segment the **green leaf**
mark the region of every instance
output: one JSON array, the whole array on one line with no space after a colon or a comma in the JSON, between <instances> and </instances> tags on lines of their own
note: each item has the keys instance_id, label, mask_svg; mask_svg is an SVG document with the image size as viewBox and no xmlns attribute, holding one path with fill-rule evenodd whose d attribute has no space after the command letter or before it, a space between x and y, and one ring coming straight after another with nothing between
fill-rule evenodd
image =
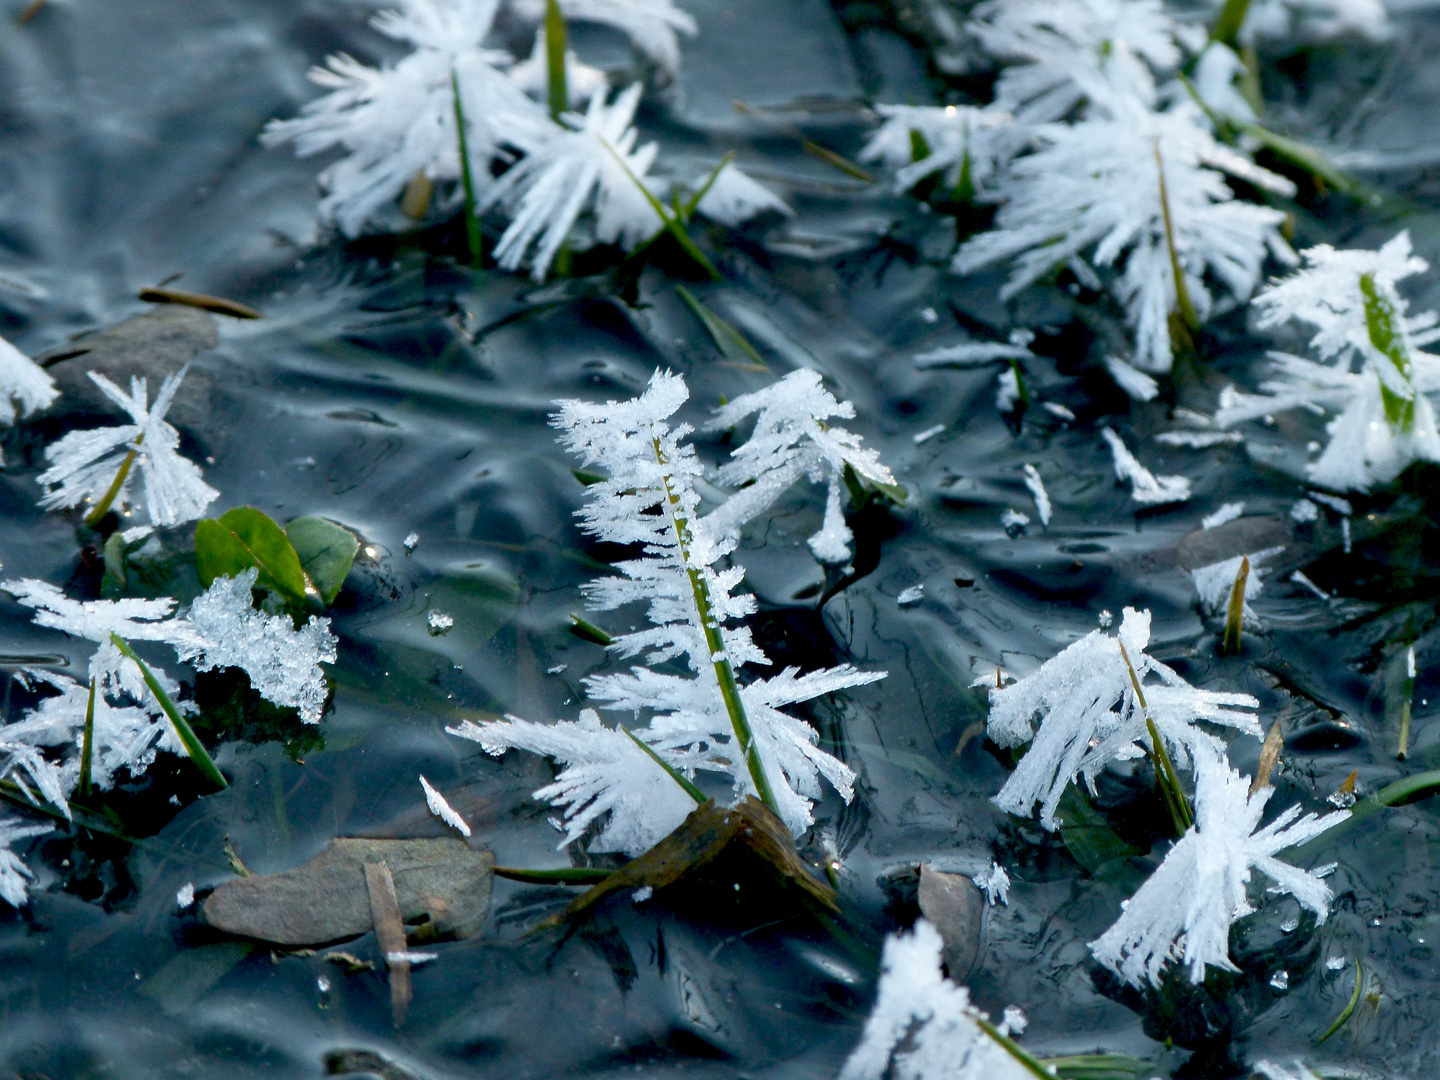
<instances>
[{"instance_id":1,"label":"green leaf","mask_svg":"<svg viewBox=\"0 0 1440 1080\"><path fill-rule=\"evenodd\" d=\"M149 668L139 657L125 640L112 632L109 639L124 655L136 665L143 679L170 721L190 757L205 776L221 790L228 788L228 783L198 738Z\"/></svg>"},{"instance_id":2,"label":"green leaf","mask_svg":"<svg viewBox=\"0 0 1440 1080\"><path fill-rule=\"evenodd\" d=\"M755 370L768 370L763 358L741 332L713 312L686 288L677 284L675 288L678 295L702 324L725 359Z\"/></svg>"},{"instance_id":3,"label":"green leaf","mask_svg":"<svg viewBox=\"0 0 1440 1080\"><path fill-rule=\"evenodd\" d=\"M1250 0L1226 0L1211 31L1210 40L1233 46L1244 22L1250 6Z\"/></svg>"},{"instance_id":4,"label":"green leaf","mask_svg":"<svg viewBox=\"0 0 1440 1080\"><path fill-rule=\"evenodd\" d=\"M257 587L270 589L288 600L308 607L311 602L306 589L306 578L299 556L281 527L261 511L252 507L238 507L227 512L217 519L203 519L197 523L195 535L196 566L201 585L207 589L217 577L234 576L252 567L258 567Z\"/></svg>"},{"instance_id":5,"label":"green leaf","mask_svg":"<svg viewBox=\"0 0 1440 1080\"><path fill-rule=\"evenodd\" d=\"M286 534L305 572L327 606L334 602L353 564L359 549L359 539L348 530L328 520L313 516L306 516L291 521L286 527Z\"/></svg>"},{"instance_id":6,"label":"green leaf","mask_svg":"<svg viewBox=\"0 0 1440 1080\"><path fill-rule=\"evenodd\" d=\"M1076 786L1071 785L1066 790L1057 807L1057 815L1061 820L1061 838L1073 858L1093 874L1112 860L1134 857L1142 853L1115 833Z\"/></svg>"}]
</instances>

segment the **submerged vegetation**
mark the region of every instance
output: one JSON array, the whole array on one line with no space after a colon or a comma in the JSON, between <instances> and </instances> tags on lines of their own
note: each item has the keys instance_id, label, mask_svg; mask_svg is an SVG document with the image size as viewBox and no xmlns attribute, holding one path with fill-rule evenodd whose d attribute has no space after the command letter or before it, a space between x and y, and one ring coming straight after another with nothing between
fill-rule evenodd
<instances>
[{"instance_id":1,"label":"submerged vegetation","mask_svg":"<svg viewBox=\"0 0 1440 1080\"><path fill-rule=\"evenodd\" d=\"M395 551L317 504L281 521L210 484L251 492L218 420L204 438L180 418L190 359L129 379L84 345L34 361L0 339L0 407L42 522L65 522L66 561L0 583L38 630L82 643L84 677L69 673L70 651L12 657L0 751L0 866L0 900L24 910L100 843L137 843L124 814L137 791L178 807L230 789L241 742L279 739L296 760L322 749L337 691L424 707L435 731L479 745L477 785L407 780L408 830L447 829L445 839L339 837L312 860L254 876L225 839L234 881L175 894L196 951L260 942L305 950L374 932L379 960L327 953L351 974L382 967L397 1028L415 997L411 969L447 955L419 948L483 930L495 876L540 891L505 915L534 941L559 924L611 960L622 996L628 989L611 913L650 905L678 918L749 909L751 929L792 922L879 968L873 1002L856 974L825 1008L850 1025L840 1080L1159 1076L1177 1044L1197 1053L1181 1075L1325 1076L1267 1060L1239 1036L1280 993L1353 965L1353 990L1319 1046L1385 997L1358 955L1329 956L1328 918L1357 904L1330 847L1438 790L1423 660L1436 632L1434 513L1440 315L1409 310L1431 267L1392 223L1379 247L1337 247L1317 223L1327 207L1372 208L1376 200L1316 148L1281 132L1264 98L1277 44L1388 40L1390 17L1372 0L1169 5L1158 0L989 0L906 13L907 34L929 43L935 104L877 103L850 151L881 178L798 133L841 194L891 208L883 242L957 291L864 393L742 298L761 258L803 248L798 222L833 188L650 134L701 24L672 0L401 0L368 20L396 60L371 65L338 52L309 74L324 95L267 124L261 142L319 156L318 246L347 266L336 280L397 282L410 249L455 292L443 318L454 351L474 356L494 329L592 303L616 333L651 335L644 386L587 357L580 397L530 397L515 415L547 416L559 448L544 464L576 495L579 541L526 525L494 548L596 577L519 584L483 562L456 563L423 588L394 568L431 540L411 530ZM1136 1041L1071 1054L1090 1032L1027 1039L1024 1012L983 1010L1011 986L977 961L984 925L1044 952L1045 992L1100 997L1141 1014L1154 1059L1127 1058ZM1371 738L1289 660L1297 626L1361 640L1393 746L1330 790L1294 757L1320 742ZM520 643L548 632L552 594L585 661L559 711L520 689L453 706L455 678L505 625ZM941 647L944 676L906 700L933 742L959 735L942 768L915 739L901 746L888 685L917 659L891 637L894 618L965 627L965 649ZM1181 569L1147 604L1088 581L1103 540L1190 514L1200 527L1134 560L1135 579ZM912 431L913 379L935 369L997 377L963 415ZM1273 471L1288 508L1262 517L1231 501L1202 516L1215 463ZM985 505L986 529L905 566L885 545L965 501ZM983 459L991 395L1013 451L1005 475L925 477L915 455L940 438L961 473ZM507 829L553 828L568 866L494 865ZM1020 630L965 600L980 588L1025 579L1042 613ZM632 53L607 73L572 49L579 25L604 27ZM882 811L902 823L881 875L855 838ZM159 286L142 298L253 320L250 306ZM396 393L405 410L447 394L449 355ZM489 504L435 485L466 540ZM964 768L963 816L920 806L921 788L956 790ZM521 465L499 453L465 482L476 490ZM486 791L503 769L528 797L511 807ZM768 558L809 580L801 591L756 571ZM357 454L394 420L329 411L366 427ZM364 617L407 604L405 616L366 638ZM1125 522L1116 531L1088 509L1098 493ZM474 300L498 276L511 311ZM667 352L678 318L701 346ZM1039 889L1059 865L1074 894ZM1042 939L1065 922L1064 960ZM471 455L432 430L437 454Z\"/></svg>"}]
</instances>

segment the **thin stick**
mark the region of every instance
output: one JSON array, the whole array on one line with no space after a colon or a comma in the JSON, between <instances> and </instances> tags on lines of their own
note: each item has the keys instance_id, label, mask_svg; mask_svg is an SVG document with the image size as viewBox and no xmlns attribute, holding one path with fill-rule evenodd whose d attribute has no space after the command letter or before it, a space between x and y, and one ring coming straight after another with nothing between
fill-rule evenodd
<instances>
[{"instance_id":1,"label":"thin stick","mask_svg":"<svg viewBox=\"0 0 1440 1080\"><path fill-rule=\"evenodd\" d=\"M1283 737L1281 729L1281 722L1277 719L1270 730L1263 745L1256 773L1249 790L1251 795L1268 786L1271 774L1277 762L1283 746Z\"/></svg>"},{"instance_id":2,"label":"thin stick","mask_svg":"<svg viewBox=\"0 0 1440 1080\"><path fill-rule=\"evenodd\" d=\"M391 959L397 955L402 956L407 952L406 934L391 871L386 862L363 863L376 938L386 962L389 974L393 1022L397 1028L403 1024L408 1007L413 997L410 976L410 963L403 959Z\"/></svg>"},{"instance_id":3,"label":"thin stick","mask_svg":"<svg viewBox=\"0 0 1440 1080\"><path fill-rule=\"evenodd\" d=\"M1245 603L1245 595L1250 567L1248 556L1242 558L1231 592L1228 604L1226 623L1222 643L1222 652L1229 654L1239 653L1241 646L1241 636Z\"/></svg>"}]
</instances>

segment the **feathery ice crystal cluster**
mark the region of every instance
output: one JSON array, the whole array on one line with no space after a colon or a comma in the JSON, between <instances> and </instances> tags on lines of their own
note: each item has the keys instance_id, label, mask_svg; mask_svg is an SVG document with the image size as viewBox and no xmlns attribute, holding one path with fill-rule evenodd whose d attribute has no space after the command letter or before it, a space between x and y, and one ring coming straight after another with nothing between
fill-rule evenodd
<instances>
[{"instance_id":1,"label":"feathery ice crystal cluster","mask_svg":"<svg viewBox=\"0 0 1440 1080\"><path fill-rule=\"evenodd\" d=\"M738 591L744 568L725 566L742 528L802 475L826 479L846 464L882 483L894 479L855 436L823 421L854 414L825 391L814 373L802 370L733 404L716 419L728 425L756 414L755 434L733 454L721 475L754 482L709 515L702 515L696 485L704 472L684 425L670 422L689 396L682 377L657 371L643 395L628 402L563 402L553 421L566 448L609 475L587 489L587 503L578 513L585 531L607 543L640 547L644 556L617 564L618 574L594 580L584 590L591 609L606 612L634 603L647 603L650 626L619 635L610 648L619 658L643 657L643 663L626 672L588 676L586 695L605 709L648 719L644 726L610 728L589 708L576 720L543 725L514 718L448 729L498 754L514 747L553 757L567 767L534 797L566 808L566 844L580 837L593 821L605 820L590 849L638 855L679 825L696 804L668 770L693 780L701 772L728 776L736 799L760 794L797 836L810 824L822 777L849 801L855 775L843 762L817 746L817 732L784 708L883 677L845 665L801 674L794 667L741 684L736 673L745 666L771 663L739 620L756 611L754 598ZM839 540L828 511L820 549ZM686 674L664 669L678 659Z\"/></svg>"}]
</instances>

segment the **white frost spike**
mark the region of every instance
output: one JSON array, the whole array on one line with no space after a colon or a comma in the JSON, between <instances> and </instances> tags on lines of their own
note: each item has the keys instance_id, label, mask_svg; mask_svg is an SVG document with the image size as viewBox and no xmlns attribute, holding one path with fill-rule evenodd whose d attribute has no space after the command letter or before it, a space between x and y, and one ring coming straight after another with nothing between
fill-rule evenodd
<instances>
[{"instance_id":1,"label":"white frost spike","mask_svg":"<svg viewBox=\"0 0 1440 1080\"><path fill-rule=\"evenodd\" d=\"M193 882L190 882L181 887L176 894L176 902L180 911L187 911L195 904L195 888Z\"/></svg>"},{"instance_id":2,"label":"white frost spike","mask_svg":"<svg viewBox=\"0 0 1440 1080\"><path fill-rule=\"evenodd\" d=\"M1146 697L1148 712L1178 768L1188 768L1191 756L1201 748L1219 746L1218 740L1196 727L1197 721L1227 726L1261 739L1263 733L1255 716L1245 711L1259 706L1250 695L1200 690L1145 652L1150 640L1151 612L1125 608L1117 638L1096 629L1015 683L990 690L989 736L1003 748L1034 741L993 801L1007 811L1027 818L1039 802L1041 824L1052 831L1059 826L1054 814L1067 785L1082 773L1089 781L1111 761L1139 756L1150 745L1145 710L1140 709L1125 660L1126 654ZM1037 715L1042 719L1037 733L1032 722Z\"/></svg>"},{"instance_id":3,"label":"white frost spike","mask_svg":"<svg viewBox=\"0 0 1440 1080\"><path fill-rule=\"evenodd\" d=\"M25 864L10 848L15 842L51 832L53 827L46 825L25 825L17 818L0 817L0 897L13 906L18 908L26 902L29 880L33 880L33 875Z\"/></svg>"},{"instance_id":4,"label":"white frost spike","mask_svg":"<svg viewBox=\"0 0 1440 1080\"><path fill-rule=\"evenodd\" d=\"M29 415L42 410L54 402L60 395L50 374L0 336L0 423L11 426L16 420L18 402L20 415Z\"/></svg>"},{"instance_id":5,"label":"white frost spike","mask_svg":"<svg viewBox=\"0 0 1440 1080\"><path fill-rule=\"evenodd\" d=\"M1201 524L1203 530L1210 530L1239 518L1244 513L1245 505L1243 501L1225 503L1214 512L1202 518Z\"/></svg>"},{"instance_id":6,"label":"white frost spike","mask_svg":"<svg viewBox=\"0 0 1440 1080\"><path fill-rule=\"evenodd\" d=\"M502 268L516 271L529 255L534 279L542 280L581 212L589 205L594 211L594 236L598 243L617 243L628 249L655 234L663 222L636 183L659 186L660 182L646 176L659 149L655 142L636 149L637 132L631 125L643 88L638 82L620 93L610 105L603 94L594 95L584 116L566 114L561 118L568 126L531 151L489 188L480 201L481 212L502 201L512 210L512 220L495 248L495 258Z\"/></svg>"},{"instance_id":7,"label":"white frost spike","mask_svg":"<svg viewBox=\"0 0 1440 1080\"><path fill-rule=\"evenodd\" d=\"M972 1004L967 989L944 978L941 968L943 942L939 933L928 921L920 919L909 934L892 935L885 942L877 998L858 1045L845 1063L838 1080L1032 1080L1034 1075L975 1021L987 1017Z\"/></svg>"},{"instance_id":8,"label":"white frost spike","mask_svg":"<svg viewBox=\"0 0 1440 1080\"><path fill-rule=\"evenodd\" d=\"M1133 401L1151 401L1158 395L1159 389L1157 381L1150 375L1136 368L1122 358L1111 356L1105 359L1105 368L1116 383Z\"/></svg>"},{"instance_id":9,"label":"white frost spike","mask_svg":"<svg viewBox=\"0 0 1440 1080\"><path fill-rule=\"evenodd\" d=\"M0 588L14 596L21 605L35 610L34 621L37 625L59 630L76 637L95 642L106 642L112 632L129 641L141 640L172 641L176 635L175 625L167 619L175 608L175 601L167 597L152 600L135 598L115 600L76 601L55 586L37 579L13 579L0 584Z\"/></svg>"},{"instance_id":10,"label":"white frost spike","mask_svg":"<svg viewBox=\"0 0 1440 1080\"><path fill-rule=\"evenodd\" d=\"M928 368L951 367L961 368L978 366L1002 360L1015 360L1036 359L1035 354L1025 347L1013 344L995 343L966 343L934 349L914 356L913 361L917 367L924 369Z\"/></svg>"},{"instance_id":11,"label":"white frost spike","mask_svg":"<svg viewBox=\"0 0 1440 1080\"><path fill-rule=\"evenodd\" d=\"M699 32L696 22L688 12L676 7L672 0L559 0L560 11L565 18L608 25L627 35L637 49L651 60L670 79L679 73L681 57L678 35L693 37ZM545 0L511 0L512 7L523 17L535 22L544 18Z\"/></svg>"},{"instance_id":12,"label":"white frost spike","mask_svg":"<svg viewBox=\"0 0 1440 1080\"><path fill-rule=\"evenodd\" d=\"M254 689L269 701L282 707L297 708L304 723L319 723L329 691L319 663L333 663L337 657L335 636L329 631L329 618L311 616L298 631L288 614L270 615L253 608L252 591L259 571L253 567L234 577L219 577L192 604L175 645L182 661L190 662L200 671L236 666L246 672Z\"/></svg>"},{"instance_id":13,"label":"white frost spike","mask_svg":"<svg viewBox=\"0 0 1440 1080\"><path fill-rule=\"evenodd\" d=\"M416 175L435 181L458 181L461 176L454 85L460 86L473 177L483 186L489 178L491 162L507 157L507 146L528 152L541 144L555 128L544 111L502 69L512 61L508 53L483 48L499 0L399 0L399 10L381 12L371 22L383 34L415 45L417 49L390 68L374 69L342 54L328 58L326 67L311 69L310 80L331 92L303 107L299 118L269 123L261 139L266 146L294 141L298 155L307 156L339 148L346 155L323 171L318 179L327 193L320 203L321 217L352 237L397 199Z\"/></svg>"},{"instance_id":14,"label":"white frost spike","mask_svg":"<svg viewBox=\"0 0 1440 1080\"><path fill-rule=\"evenodd\" d=\"M178 453L179 433L164 419L189 365L164 379L153 406L149 404L146 378L132 377L128 396L104 375L92 372L88 375L105 396L131 415L132 424L68 433L47 448L44 455L51 466L36 481L47 489L39 504L45 508L72 507L101 499L111 485L128 453L136 454L131 472L114 503L117 509L128 502L129 483L138 472L145 487L145 507L152 525L170 526L197 519L220 493L204 482L199 467Z\"/></svg>"},{"instance_id":15,"label":"white frost spike","mask_svg":"<svg viewBox=\"0 0 1440 1080\"><path fill-rule=\"evenodd\" d=\"M1230 47L1219 41L1212 41L1205 49L1195 63L1192 82L1197 94L1205 104L1222 116L1253 123L1257 118L1251 104L1237 86L1237 81L1246 75L1245 63Z\"/></svg>"},{"instance_id":16,"label":"white frost spike","mask_svg":"<svg viewBox=\"0 0 1440 1080\"><path fill-rule=\"evenodd\" d=\"M1267 253L1286 263L1295 259L1279 231L1286 217L1281 210L1237 201L1225 179L1228 174L1270 190L1293 195L1293 185L1220 143L1201 125L1199 107L1185 100L1164 113L1151 111L1131 95L1114 94L1101 114L1072 125L1049 125L1038 132L1043 147L1014 161L997 191L1004 201L992 229L969 240L957 251L952 268L963 274L997 262L1012 261L1014 269L1000 296L1008 299L1074 257L1086 256L1095 269L1119 268L1112 289L1125 308L1136 337L1134 366L1154 372L1169 371L1172 359L1168 317L1178 306L1162 208L1168 203L1177 254L1197 316L1203 321L1216 305L1206 279L1215 281L1236 301L1244 302L1260 284ZM1167 202L1160 199L1162 162Z\"/></svg>"},{"instance_id":17,"label":"white frost spike","mask_svg":"<svg viewBox=\"0 0 1440 1080\"><path fill-rule=\"evenodd\" d=\"M751 437L731 454L731 460L719 469L719 480L739 490L705 519L716 535L736 535L744 524L769 508L776 499L802 477L829 484L825 525L809 542L816 556L828 562L844 562L849 556L848 545L852 537L839 512L840 484L847 465L862 479L879 486L894 486L897 482L876 451L864 446L861 437L833 423L856 416L853 404L838 401L824 386L819 373L810 368L800 368L760 391L742 395L717 410L706 430L726 430L753 415L756 419Z\"/></svg>"},{"instance_id":18,"label":"white frost spike","mask_svg":"<svg viewBox=\"0 0 1440 1080\"><path fill-rule=\"evenodd\" d=\"M1250 794L1250 779L1232 770L1222 750L1196 755L1195 825L1173 846L1159 867L1132 897L1117 922L1089 947L1096 959L1133 985L1159 984L1163 969L1175 954L1182 959L1194 984L1203 980L1207 966L1237 971L1228 954L1229 929L1235 921L1253 912L1246 893L1252 866L1275 882L1270 892L1291 894L1323 924L1328 913L1331 891L1317 876L1276 859L1276 853L1312 839L1350 816L1350 811L1300 817L1300 807L1292 806L1267 826L1259 828L1264 808L1275 789L1267 787Z\"/></svg>"},{"instance_id":19,"label":"white frost spike","mask_svg":"<svg viewBox=\"0 0 1440 1080\"><path fill-rule=\"evenodd\" d=\"M977 887L985 893L988 903L993 907L997 902L1008 905L1008 893L1011 882L1007 873L998 863L992 862L991 868L986 872L976 875L972 879Z\"/></svg>"},{"instance_id":20,"label":"white frost spike","mask_svg":"<svg viewBox=\"0 0 1440 1080\"><path fill-rule=\"evenodd\" d=\"M697 804L625 731L603 726L594 710L582 710L579 721L540 724L514 718L480 724L467 721L447 732L480 743L488 753L499 756L509 749L520 749L550 757L565 765L555 782L534 792L535 799L565 808L565 832L560 848L582 837L592 822L609 815L598 836L588 845L591 852L620 852L632 856L643 853L679 825Z\"/></svg>"},{"instance_id":21,"label":"white frost spike","mask_svg":"<svg viewBox=\"0 0 1440 1080\"><path fill-rule=\"evenodd\" d=\"M1270 354L1276 377L1260 385L1261 394L1246 394L1229 387L1222 391L1216 421L1224 427L1296 407L1321 408L1339 413L1328 425L1330 440L1322 455L1306 467L1311 481L1334 490L1367 490L1376 483L1389 483L1413 460L1440 461L1440 432L1428 394L1440 390L1440 357L1419 350L1417 330L1434 322L1433 317L1410 318L1395 283L1429 268L1425 261L1413 255L1408 234L1403 231L1378 250L1336 250L1326 244L1304 251L1302 269L1256 296L1257 326L1267 329L1295 319L1316 328L1310 342L1321 363L1282 353Z\"/></svg>"},{"instance_id":22,"label":"white frost spike","mask_svg":"<svg viewBox=\"0 0 1440 1080\"><path fill-rule=\"evenodd\" d=\"M724 165L699 201L696 208L699 213L721 224L735 228L748 220L768 211L791 217L795 213L781 198L749 176L732 162Z\"/></svg>"},{"instance_id":23,"label":"white frost spike","mask_svg":"<svg viewBox=\"0 0 1440 1080\"><path fill-rule=\"evenodd\" d=\"M879 104L875 110L885 119L870 137L859 156L861 161L878 161L895 171L895 189L905 192L929 176L943 172L942 182L953 191L967 174L974 193L984 193L993 187L1004 165L1023 147L1027 134L1009 126L1013 117L999 108L952 105L942 107ZM930 152L916 160L914 135L919 135Z\"/></svg>"},{"instance_id":24,"label":"white frost spike","mask_svg":"<svg viewBox=\"0 0 1440 1080\"><path fill-rule=\"evenodd\" d=\"M23 787L25 782L18 776L18 770L23 770L37 788L44 800L61 811L68 820L72 820L70 808L65 797L63 778L57 768L33 746L18 742L0 741L0 777L11 777ZM0 727L0 733L8 737L13 737L9 727Z\"/></svg>"},{"instance_id":25,"label":"white frost spike","mask_svg":"<svg viewBox=\"0 0 1440 1080\"><path fill-rule=\"evenodd\" d=\"M428 809L443 822L455 829L467 838L471 836L472 829L459 813L453 809L446 799L429 783L426 777L420 775L419 780L424 792Z\"/></svg>"},{"instance_id":26,"label":"white frost spike","mask_svg":"<svg viewBox=\"0 0 1440 1080\"><path fill-rule=\"evenodd\" d=\"M1042 526L1048 527L1052 514L1052 506L1050 498L1037 469L1032 464L1025 464L1024 468L1026 488L1030 490L1035 502L1039 518Z\"/></svg>"},{"instance_id":27,"label":"white frost spike","mask_svg":"<svg viewBox=\"0 0 1440 1080\"><path fill-rule=\"evenodd\" d=\"M1258 620L1249 603L1259 595L1263 587L1264 564L1285 550L1280 546L1249 553L1192 570L1191 574L1201 606L1208 614L1215 615L1227 609L1232 591L1243 560L1248 558L1250 566L1244 590L1243 617L1247 624L1254 625Z\"/></svg>"},{"instance_id":28,"label":"white frost spike","mask_svg":"<svg viewBox=\"0 0 1440 1080\"><path fill-rule=\"evenodd\" d=\"M1184 476L1155 476L1138 461L1112 429L1105 427L1101 431L1111 450L1117 479L1131 484L1132 500L1146 506L1161 505L1189 500L1191 494L1190 481Z\"/></svg>"}]
</instances>

